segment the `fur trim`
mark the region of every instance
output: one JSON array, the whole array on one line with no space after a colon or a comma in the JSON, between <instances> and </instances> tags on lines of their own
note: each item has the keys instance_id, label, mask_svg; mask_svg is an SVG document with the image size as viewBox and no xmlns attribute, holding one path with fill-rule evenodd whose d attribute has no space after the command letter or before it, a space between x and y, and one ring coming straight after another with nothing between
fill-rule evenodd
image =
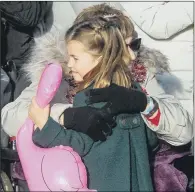
<instances>
[{"instance_id":1,"label":"fur trim","mask_svg":"<svg viewBox=\"0 0 195 192\"><path fill-rule=\"evenodd\" d=\"M149 71L152 73L156 74L164 72L168 72L170 71L168 59L166 56L159 51L158 50L149 48L143 45L142 45L138 53L137 58L139 61L139 62L144 64L144 65L147 69Z\"/></svg>"},{"instance_id":2,"label":"fur trim","mask_svg":"<svg viewBox=\"0 0 195 192\"><path fill-rule=\"evenodd\" d=\"M164 91L165 89L166 94L173 95L177 97L181 94L185 93L184 92L184 89L183 84L179 78L172 74L167 72L162 73L164 74L156 74L156 77L157 81L161 87L162 87Z\"/></svg>"},{"instance_id":3,"label":"fur trim","mask_svg":"<svg viewBox=\"0 0 195 192\"><path fill-rule=\"evenodd\" d=\"M35 39L35 44L33 48L32 49L31 54L27 63L23 66L22 71L26 74L28 79L32 82L39 81L41 75L44 68L45 68L46 64L53 62L51 61L56 61L61 64L64 70L65 74L68 74L69 71L66 64L67 61L65 60L67 57L65 53L65 50L64 35L60 34L60 30L56 28L53 26L50 32L47 33L43 36Z\"/></svg>"},{"instance_id":4,"label":"fur trim","mask_svg":"<svg viewBox=\"0 0 195 192\"><path fill-rule=\"evenodd\" d=\"M169 61L167 57L159 51L155 49L152 49L142 45L140 48L138 55L136 60L139 60L139 63L143 63L147 70L147 72L152 73L154 74L157 81L161 87L162 87L166 94L175 95L177 98L178 94L183 94L184 90L183 84L182 84L181 80L170 72Z\"/></svg>"}]
</instances>

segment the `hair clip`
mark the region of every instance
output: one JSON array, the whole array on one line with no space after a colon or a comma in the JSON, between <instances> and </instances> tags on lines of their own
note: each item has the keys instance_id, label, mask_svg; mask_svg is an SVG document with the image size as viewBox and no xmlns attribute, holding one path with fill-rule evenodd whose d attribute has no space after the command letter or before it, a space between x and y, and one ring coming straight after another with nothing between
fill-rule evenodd
<instances>
[{"instance_id":1,"label":"hair clip","mask_svg":"<svg viewBox=\"0 0 195 192\"><path fill-rule=\"evenodd\" d=\"M107 15L103 15L103 18L108 18L115 17L117 15L115 14L109 14Z\"/></svg>"}]
</instances>

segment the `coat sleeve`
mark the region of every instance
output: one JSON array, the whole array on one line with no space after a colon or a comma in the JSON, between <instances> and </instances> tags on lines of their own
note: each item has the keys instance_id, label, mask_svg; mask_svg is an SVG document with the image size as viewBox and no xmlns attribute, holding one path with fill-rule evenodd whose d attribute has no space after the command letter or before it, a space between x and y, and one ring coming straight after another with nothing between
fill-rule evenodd
<instances>
[{"instance_id":1,"label":"coat sleeve","mask_svg":"<svg viewBox=\"0 0 195 192\"><path fill-rule=\"evenodd\" d=\"M145 88L147 92L152 98L156 100L159 106L160 113L161 113L158 125L157 126L148 121L146 117L143 114L142 116L145 122L151 130L155 131L157 134L158 138L164 140L172 145L177 146L183 145L189 143L193 137L193 123L192 118L188 112L188 111L184 109L180 103L175 97L171 95L167 95L165 92L158 83L154 75L150 75L147 80L145 86Z\"/></svg>"},{"instance_id":2,"label":"coat sleeve","mask_svg":"<svg viewBox=\"0 0 195 192\"><path fill-rule=\"evenodd\" d=\"M193 2L123 2L122 5L125 10L135 23L146 33L153 38L158 39L167 39L175 35L185 29L189 26L193 24Z\"/></svg>"},{"instance_id":3,"label":"coat sleeve","mask_svg":"<svg viewBox=\"0 0 195 192\"><path fill-rule=\"evenodd\" d=\"M85 134L68 129L66 129L50 117L49 118L45 125L41 130L38 128L34 131L33 136L33 142L37 145L44 148L48 148L57 146L61 145L65 146L69 146L73 148L80 156L83 156L88 153L94 143L92 139Z\"/></svg>"},{"instance_id":4,"label":"coat sleeve","mask_svg":"<svg viewBox=\"0 0 195 192\"><path fill-rule=\"evenodd\" d=\"M2 16L3 17L15 26L20 27L34 27L40 22L44 19L45 14L50 10L52 9L52 6L53 2L41 1L16 1L18 2L10 1L3 1L5 2L1 2L0 8Z\"/></svg>"},{"instance_id":5,"label":"coat sleeve","mask_svg":"<svg viewBox=\"0 0 195 192\"><path fill-rule=\"evenodd\" d=\"M28 116L28 109L31 102L33 96L35 96L36 92L37 84L31 84L31 85L23 90L21 94L15 101L11 102L4 106L1 112L1 123L2 127L6 133L10 136L16 136L18 130L24 122L25 120Z\"/></svg>"},{"instance_id":6,"label":"coat sleeve","mask_svg":"<svg viewBox=\"0 0 195 192\"><path fill-rule=\"evenodd\" d=\"M37 85L38 87L37 83L32 83L30 86L24 89L19 97L14 101L4 106L1 112L1 123L2 127L6 133L10 136L16 136L18 130L22 125L27 117L28 117L28 112L29 106L34 95L35 96L36 95ZM72 106L71 104L64 104L58 103L56 102L51 108L51 116L57 121L59 121L59 118L65 109Z\"/></svg>"}]
</instances>

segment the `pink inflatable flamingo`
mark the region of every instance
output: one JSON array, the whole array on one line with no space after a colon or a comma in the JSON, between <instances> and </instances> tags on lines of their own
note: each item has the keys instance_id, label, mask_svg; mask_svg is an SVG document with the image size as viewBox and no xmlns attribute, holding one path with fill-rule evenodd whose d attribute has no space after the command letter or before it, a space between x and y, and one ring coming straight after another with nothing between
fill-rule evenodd
<instances>
[{"instance_id":1,"label":"pink inflatable flamingo","mask_svg":"<svg viewBox=\"0 0 195 192\"><path fill-rule=\"evenodd\" d=\"M24 174L28 184L30 191L97 191L95 190L89 190L87 187L87 175L85 166L82 161L80 157L71 147L59 146L52 148L40 148L35 145L32 141L32 136L34 124L28 117L24 124L18 132L17 137L17 148L21 163L23 168ZM52 99L56 92L59 87L62 77L62 67L58 64L51 64L47 65L42 75L38 88L36 98L37 102L41 107L45 107Z\"/></svg>"}]
</instances>

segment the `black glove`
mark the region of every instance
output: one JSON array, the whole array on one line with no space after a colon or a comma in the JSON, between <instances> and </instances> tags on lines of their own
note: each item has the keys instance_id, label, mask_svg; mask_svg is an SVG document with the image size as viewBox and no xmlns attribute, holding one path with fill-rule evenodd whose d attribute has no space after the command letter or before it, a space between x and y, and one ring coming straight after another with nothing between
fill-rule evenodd
<instances>
[{"instance_id":1,"label":"black glove","mask_svg":"<svg viewBox=\"0 0 195 192\"><path fill-rule=\"evenodd\" d=\"M131 88L130 89L114 84L113 83L110 87L94 89L88 90L85 92L88 97L89 98L85 101L89 104L103 102L107 102L107 104L103 107L111 116L115 116L122 113L138 113L144 111L147 105L147 97L145 93L135 89Z\"/></svg>"},{"instance_id":2,"label":"black glove","mask_svg":"<svg viewBox=\"0 0 195 192\"><path fill-rule=\"evenodd\" d=\"M65 128L70 129L87 134L89 136L95 141L100 141L98 140L105 141L107 136L107 135L111 135L112 131L112 128L116 126L114 119L107 115L105 115L103 110L87 106L86 107L70 108L66 109L64 112L64 124Z\"/></svg>"}]
</instances>

